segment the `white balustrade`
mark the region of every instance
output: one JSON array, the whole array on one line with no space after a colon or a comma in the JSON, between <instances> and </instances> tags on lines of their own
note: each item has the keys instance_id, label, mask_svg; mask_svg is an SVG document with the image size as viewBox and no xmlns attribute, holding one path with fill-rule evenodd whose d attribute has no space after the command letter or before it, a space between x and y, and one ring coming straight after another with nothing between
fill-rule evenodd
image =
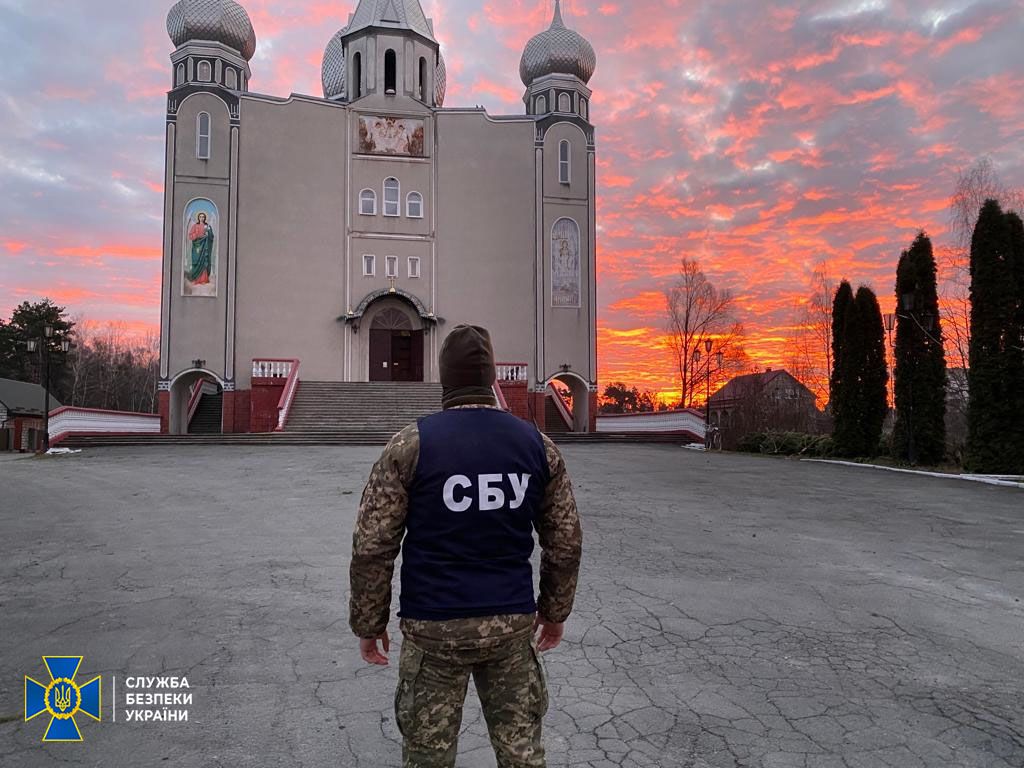
<instances>
[{"instance_id":1,"label":"white balustrade","mask_svg":"<svg viewBox=\"0 0 1024 768\"><path fill-rule=\"evenodd\" d=\"M291 374L295 361L289 360L254 359L253 363L252 378L288 378Z\"/></svg>"},{"instance_id":2,"label":"white balustrade","mask_svg":"<svg viewBox=\"0 0 1024 768\"><path fill-rule=\"evenodd\" d=\"M498 381L507 382L523 382L528 381L529 368L527 363L498 363L496 366Z\"/></svg>"},{"instance_id":3,"label":"white balustrade","mask_svg":"<svg viewBox=\"0 0 1024 768\"><path fill-rule=\"evenodd\" d=\"M72 433L77 434L118 433L129 434L159 434L161 427L160 415L125 412L107 411L92 409L66 407L52 411L49 421L49 434L51 442L61 437Z\"/></svg>"},{"instance_id":4,"label":"white balustrade","mask_svg":"<svg viewBox=\"0 0 1024 768\"><path fill-rule=\"evenodd\" d=\"M688 432L703 440L705 435L705 419L703 414L690 410L651 412L628 414L600 414L597 418L597 432L629 433Z\"/></svg>"}]
</instances>

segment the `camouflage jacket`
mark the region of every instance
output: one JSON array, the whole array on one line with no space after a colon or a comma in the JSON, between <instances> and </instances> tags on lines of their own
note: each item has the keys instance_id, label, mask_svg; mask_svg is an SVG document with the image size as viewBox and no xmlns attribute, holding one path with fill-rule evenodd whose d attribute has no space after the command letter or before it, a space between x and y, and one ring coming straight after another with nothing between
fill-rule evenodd
<instances>
[{"instance_id":1,"label":"camouflage jacket","mask_svg":"<svg viewBox=\"0 0 1024 768\"><path fill-rule=\"evenodd\" d=\"M353 550L350 571L350 624L354 633L361 638L377 637L386 630L390 614L394 565L404 538L409 488L414 478L419 458L419 436L417 424L413 424L394 436L373 468L362 497L353 539ZM541 511L535 524L541 548L539 613L551 622L563 622L570 614L575 596L582 546L582 534L571 484L562 456L550 439L544 436L550 477ZM486 646L532 630L534 616L498 616L440 622L402 620L401 630L422 645L436 650Z\"/></svg>"}]
</instances>

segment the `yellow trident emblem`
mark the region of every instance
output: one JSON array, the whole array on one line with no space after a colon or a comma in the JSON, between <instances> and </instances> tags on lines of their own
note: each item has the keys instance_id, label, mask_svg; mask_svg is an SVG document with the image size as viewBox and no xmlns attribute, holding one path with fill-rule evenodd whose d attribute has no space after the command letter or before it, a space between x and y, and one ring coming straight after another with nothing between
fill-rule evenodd
<instances>
[{"instance_id":1,"label":"yellow trident emblem","mask_svg":"<svg viewBox=\"0 0 1024 768\"><path fill-rule=\"evenodd\" d=\"M72 707L72 688L67 684L55 686L54 695L54 703L61 712L65 712Z\"/></svg>"}]
</instances>

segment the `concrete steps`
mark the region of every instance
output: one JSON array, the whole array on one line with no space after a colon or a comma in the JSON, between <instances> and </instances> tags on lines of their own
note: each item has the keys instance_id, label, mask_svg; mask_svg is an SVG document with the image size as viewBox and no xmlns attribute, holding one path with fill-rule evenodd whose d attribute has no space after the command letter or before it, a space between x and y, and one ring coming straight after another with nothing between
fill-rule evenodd
<instances>
[{"instance_id":1,"label":"concrete steps","mask_svg":"<svg viewBox=\"0 0 1024 768\"><path fill-rule=\"evenodd\" d=\"M441 410L441 388L439 384L419 383L346 383L301 381L298 387L286 428L286 434L297 435L360 435L368 433L391 435L418 419Z\"/></svg>"},{"instance_id":2,"label":"concrete steps","mask_svg":"<svg viewBox=\"0 0 1024 768\"><path fill-rule=\"evenodd\" d=\"M205 394L201 396L195 412L189 426L189 434L219 434L222 429L223 393L213 395Z\"/></svg>"}]
</instances>

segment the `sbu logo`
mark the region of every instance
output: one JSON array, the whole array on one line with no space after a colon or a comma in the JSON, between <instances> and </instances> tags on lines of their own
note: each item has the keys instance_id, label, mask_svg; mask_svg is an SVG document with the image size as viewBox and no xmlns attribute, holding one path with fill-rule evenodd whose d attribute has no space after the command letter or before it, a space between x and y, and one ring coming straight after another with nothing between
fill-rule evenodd
<instances>
[{"instance_id":1,"label":"sbu logo","mask_svg":"<svg viewBox=\"0 0 1024 768\"><path fill-rule=\"evenodd\" d=\"M494 511L504 508L508 499L507 490L511 493L510 509L515 510L520 508L524 502L531 477L530 474L483 474L478 476L476 500L480 511ZM474 484L468 476L456 475L449 478L444 485L443 498L446 507L453 512L466 512L473 506L473 495L470 490ZM506 478L508 483L507 489L505 483Z\"/></svg>"},{"instance_id":2,"label":"sbu logo","mask_svg":"<svg viewBox=\"0 0 1024 768\"><path fill-rule=\"evenodd\" d=\"M80 712L97 721L101 720L101 677L97 676L80 687L75 683L75 677L82 660L80 656L48 656L43 658L51 679L47 686L29 677L25 676L25 720L29 721L45 712L50 714L51 719L42 740L48 742L82 741L82 737L75 720L75 715Z\"/></svg>"}]
</instances>

